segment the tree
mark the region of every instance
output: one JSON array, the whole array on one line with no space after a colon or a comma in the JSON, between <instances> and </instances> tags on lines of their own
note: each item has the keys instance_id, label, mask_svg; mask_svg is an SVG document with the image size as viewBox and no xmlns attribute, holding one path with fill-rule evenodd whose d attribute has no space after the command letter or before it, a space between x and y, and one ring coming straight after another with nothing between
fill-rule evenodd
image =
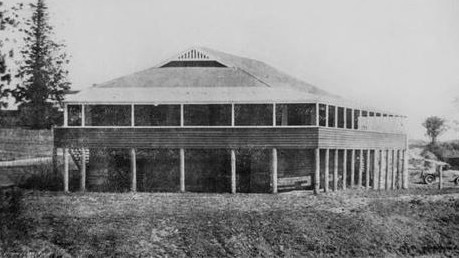
<instances>
[{"instance_id":1,"label":"tree","mask_svg":"<svg viewBox=\"0 0 459 258\"><path fill-rule=\"evenodd\" d=\"M5 32L10 32L19 25L18 16L16 12L18 9L22 8L22 4L8 8L5 7L2 1L0 1L0 65L0 110L7 107L9 103L5 100L9 97L9 89L6 88L10 83L12 78L11 73L12 73L11 69L8 65L7 59L13 58L14 53L13 49L5 49L5 42L9 40L9 38Z\"/></svg>"},{"instance_id":2,"label":"tree","mask_svg":"<svg viewBox=\"0 0 459 258\"><path fill-rule=\"evenodd\" d=\"M24 62L20 65L17 77L21 78L21 82L12 93L18 103L22 103L19 108L21 120L23 124L34 129L48 128L57 123L60 116L58 110L58 106L62 104L65 92L70 88L70 84L67 79L68 72L65 66L68 62L67 55L63 50L66 44L61 43L57 43L51 38L53 35L53 28L49 23L48 8L44 0L37 0L36 4L29 4L33 12L32 17L25 22L26 27L25 29L24 46L21 52Z\"/></svg>"},{"instance_id":3,"label":"tree","mask_svg":"<svg viewBox=\"0 0 459 258\"><path fill-rule=\"evenodd\" d=\"M426 128L426 134L431 140L431 144L432 146L436 145L437 139L437 138L447 130L446 120L442 118L436 116L433 116L429 117L424 121L422 125Z\"/></svg>"}]
</instances>

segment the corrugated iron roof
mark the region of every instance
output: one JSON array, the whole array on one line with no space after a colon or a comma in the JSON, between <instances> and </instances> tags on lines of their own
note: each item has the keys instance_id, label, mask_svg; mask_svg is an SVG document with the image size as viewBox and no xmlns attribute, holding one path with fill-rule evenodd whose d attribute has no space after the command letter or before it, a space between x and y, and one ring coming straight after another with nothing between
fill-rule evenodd
<instances>
[{"instance_id":1,"label":"corrugated iron roof","mask_svg":"<svg viewBox=\"0 0 459 258\"><path fill-rule=\"evenodd\" d=\"M152 68L90 87L76 94L67 96L66 103L185 103L230 103L309 102L321 101L325 103L350 107L362 108L364 106L329 93L278 70L260 61L233 55L207 48L199 47L191 50L207 54L212 59L217 61L228 67L160 67L169 61L176 60L182 53ZM377 111L373 108L367 108L372 110Z\"/></svg>"},{"instance_id":2,"label":"corrugated iron roof","mask_svg":"<svg viewBox=\"0 0 459 258\"><path fill-rule=\"evenodd\" d=\"M152 68L113 80L94 86L96 88L130 88L134 87L139 88L145 87L152 88L156 88L189 87L236 87L240 86L249 87L266 87L268 86L254 77L238 68L225 68L203 67L168 67L166 68Z\"/></svg>"},{"instance_id":3,"label":"corrugated iron roof","mask_svg":"<svg viewBox=\"0 0 459 258\"><path fill-rule=\"evenodd\" d=\"M87 103L97 103L102 101L110 103L153 103L155 104L166 103L262 103L295 101L302 102L314 102L318 96L306 93L300 93L291 89L283 89L267 87L251 87L232 86L228 87L134 87L123 87L119 88L109 87L97 87L81 92L77 95L69 96L68 102L78 102L82 100Z\"/></svg>"}]
</instances>

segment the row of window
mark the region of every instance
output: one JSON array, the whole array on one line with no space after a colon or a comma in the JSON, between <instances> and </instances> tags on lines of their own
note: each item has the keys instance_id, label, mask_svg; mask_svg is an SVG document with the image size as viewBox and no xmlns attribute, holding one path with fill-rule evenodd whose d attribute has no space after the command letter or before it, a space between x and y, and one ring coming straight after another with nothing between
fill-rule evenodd
<instances>
[{"instance_id":1,"label":"row of window","mask_svg":"<svg viewBox=\"0 0 459 258\"><path fill-rule=\"evenodd\" d=\"M83 116L85 126L132 126L133 121L135 126L181 126L181 105L134 105L134 112L131 111L132 105L84 105L84 117L82 105L67 105L68 116L67 126L82 126ZM316 104L275 104L275 125L280 126L298 126L317 125L317 119L320 126L324 126L353 129L358 129L358 117L363 116L388 116L383 114L333 106L319 103L318 119L316 109ZM230 104L209 104L203 105L192 104L183 106L183 126L229 126L233 125L232 116L232 108ZM273 112L274 106L270 104L234 104L234 126L273 126ZM134 113L134 120L130 117Z\"/></svg>"}]
</instances>

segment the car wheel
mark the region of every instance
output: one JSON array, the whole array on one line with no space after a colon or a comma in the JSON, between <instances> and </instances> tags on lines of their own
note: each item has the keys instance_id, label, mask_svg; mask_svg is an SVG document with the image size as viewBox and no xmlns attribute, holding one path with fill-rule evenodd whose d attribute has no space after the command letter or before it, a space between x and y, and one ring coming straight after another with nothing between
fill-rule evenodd
<instances>
[{"instance_id":1,"label":"car wheel","mask_svg":"<svg viewBox=\"0 0 459 258\"><path fill-rule=\"evenodd\" d=\"M455 178L454 181L455 185L459 185L459 176Z\"/></svg>"},{"instance_id":2,"label":"car wheel","mask_svg":"<svg viewBox=\"0 0 459 258\"><path fill-rule=\"evenodd\" d=\"M427 184L431 184L435 181L435 177L432 175L426 175L424 178L424 183Z\"/></svg>"}]
</instances>

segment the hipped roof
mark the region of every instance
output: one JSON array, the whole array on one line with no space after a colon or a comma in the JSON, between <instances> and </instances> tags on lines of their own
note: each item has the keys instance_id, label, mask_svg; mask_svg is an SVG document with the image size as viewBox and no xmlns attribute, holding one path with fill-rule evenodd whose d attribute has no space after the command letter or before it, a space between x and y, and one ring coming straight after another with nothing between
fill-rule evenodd
<instances>
[{"instance_id":1,"label":"hipped roof","mask_svg":"<svg viewBox=\"0 0 459 258\"><path fill-rule=\"evenodd\" d=\"M278 70L260 61L228 54L208 48L200 47L195 47L182 52L152 68L96 85L83 90L76 94L68 96L65 102L70 103L90 103L94 104L101 103L111 104L124 103L150 103L154 104L169 103L193 103L197 104L212 103L270 103L277 102L281 103L320 102L348 107L363 108L363 106L336 96ZM219 62L226 67L161 67L171 61L183 61L183 56L192 51L201 55L205 59ZM373 111L379 111L372 108L367 108Z\"/></svg>"}]
</instances>

